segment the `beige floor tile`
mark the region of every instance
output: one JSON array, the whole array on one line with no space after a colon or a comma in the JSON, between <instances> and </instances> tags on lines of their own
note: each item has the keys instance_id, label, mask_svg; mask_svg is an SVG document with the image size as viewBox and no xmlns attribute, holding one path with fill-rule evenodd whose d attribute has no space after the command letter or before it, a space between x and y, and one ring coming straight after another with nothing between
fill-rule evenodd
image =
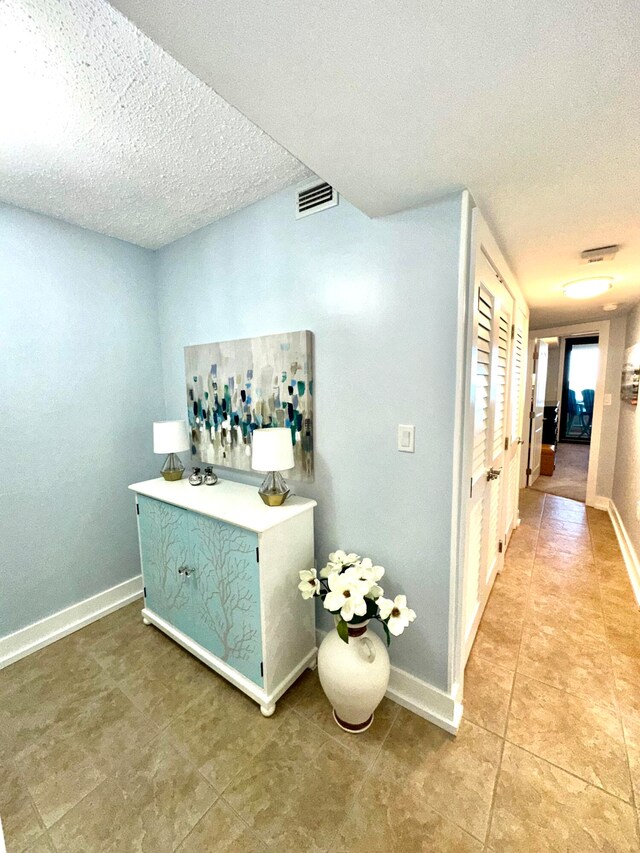
<instances>
[{"instance_id":1,"label":"beige floor tile","mask_svg":"<svg viewBox=\"0 0 640 853\"><path fill-rule=\"evenodd\" d=\"M4 831L5 840L8 851L22 851L34 844L44 831L44 826L34 805L26 785L13 764L8 762L3 762L0 774L0 815Z\"/></svg>"},{"instance_id":2,"label":"beige floor tile","mask_svg":"<svg viewBox=\"0 0 640 853\"><path fill-rule=\"evenodd\" d=\"M184 711L190 703L200 697L203 691L219 680L219 676L193 656L176 644L172 644L167 650L141 671L130 673L117 680L119 688L128 696L135 706L145 713L156 725L163 728L175 717Z\"/></svg>"},{"instance_id":3,"label":"beige floor tile","mask_svg":"<svg viewBox=\"0 0 640 853\"><path fill-rule=\"evenodd\" d=\"M591 539L586 528L584 528L585 534L581 536L568 532L557 532L555 529L545 528L541 530L537 545L536 552L538 553L543 550L548 551L553 554L559 553L572 555L577 557L588 558L590 562L593 556L592 551Z\"/></svg>"},{"instance_id":4,"label":"beige floor tile","mask_svg":"<svg viewBox=\"0 0 640 853\"><path fill-rule=\"evenodd\" d=\"M612 663L619 704L623 712L626 710L636 713L640 716L640 658L614 653L612 655Z\"/></svg>"},{"instance_id":5,"label":"beige floor tile","mask_svg":"<svg viewBox=\"0 0 640 853\"><path fill-rule=\"evenodd\" d=\"M625 598L625 602L621 603L617 600L603 597L602 606L605 625L620 629L625 629L636 633L640 632L640 611L634 599L630 595Z\"/></svg>"},{"instance_id":6,"label":"beige floor tile","mask_svg":"<svg viewBox=\"0 0 640 853\"><path fill-rule=\"evenodd\" d=\"M507 743L504 750L489 839L489 848L502 853L523 853L527 851L549 851L553 853L623 853L639 850L633 808L618 799L533 755Z\"/></svg>"},{"instance_id":7,"label":"beige floor tile","mask_svg":"<svg viewBox=\"0 0 640 853\"><path fill-rule=\"evenodd\" d=\"M198 822L194 828L177 849L175 853L261 853L267 849L262 841L233 811L223 799L219 799Z\"/></svg>"},{"instance_id":8,"label":"beige floor tile","mask_svg":"<svg viewBox=\"0 0 640 853\"><path fill-rule=\"evenodd\" d=\"M343 746L353 752L369 765L376 757L400 709L399 705L385 697L376 710L373 723L367 731L356 736L339 728L334 720L332 708L321 687L317 673L307 671L291 689L291 699L297 712L312 722L335 739Z\"/></svg>"},{"instance_id":9,"label":"beige floor tile","mask_svg":"<svg viewBox=\"0 0 640 853\"><path fill-rule=\"evenodd\" d=\"M43 819L48 828L105 779L106 775L101 768L97 766L90 749L80 738L76 738L62 727L58 726L50 733L45 734L32 743L16 756L16 764Z\"/></svg>"},{"instance_id":10,"label":"beige floor tile","mask_svg":"<svg viewBox=\"0 0 640 853\"><path fill-rule=\"evenodd\" d=\"M479 840L484 842L502 742L500 737L463 719L457 736L453 737L434 725L402 709L384 745L376 766L379 773L397 780L410 779L423 793L426 804Z\"/></svg>"},{"instance_id":11,"label":"beige floor tile","mask_svg":"<svg viewBox=\"0 0 640 853\"><path fill-rule=\"evenodd\" d=\"M78 662L70 658L63 670L55 668L40 674L20 688L4 694L0 699L0 736L1 754L14 756L55 726L75 718L87 705L105 695L112 689L112 682L99 666L92 661Z\"/></svg>"},{"instance_id":12,"label":"beige floor tile","mask_svg":"<svg viewBox=\"0 0 640 853\"><path fill-rule=\"evenodd\" d=\"M32 844L25 849L22 853L56 853L55 849L48 832L42 835Z\"/></svg>"},{"instance_id":13,"label":"beige floor tile","mask_svg":"<svg viewBox=\"0 0 640 853\"><path fill-rule=\"evenodd\" d=\"M420 779L410 776L398 784L398 780L388 776L376 763L367 777L364 786L341 828L337 842L329 848L336 853L373 853L378 850L393 853L472 853L483 851L483 844L433 810Z\"/></svg>"},{"instance_id":14,"label":"beige floor tile","mask_svg":"<svg viewBox=\"0 0 640 853\"><path fill-rule=\"evenodd\" d=\"M583 575L592 580L598 580L592 549L586 549L581 553L573 553L562 551L547 543L540 541L536 551L536 557L534 563L534 574L536 568L551 567L559 571Z\"/></svg>"},{"instance_id":15,"label":"beige floor tile","mask_svg":"<svg viewBox=\"0 0 640 853\"><path fill-rule=\"evenodd\" d=\"M574 627L553 627L537 625L525 625L517 667L518 672L560 689L582 696L616 711L617 707L613 674L609 650L604 639L583 633Z\"/></svg>"},{"instance_id":16,"label":"beige floor tile","mask_svg":"<svg viewBox=\"0 0 640 853\"><path fill-rule=\"evenodd\" d=\"M155 728L118 689L112 688L99 696L73 707L73 711L32 740L16 755L15 762L46 825L50 826L107 777L110 771L119 765L128 750L136 750L153 736Z\"/></svg>"},{"instance_id":17,"label":"beige floor tile","mask_svg":"<svg viewBox=\"0 0 640 853\"><path fill-rule=\"evenodd\" d=\"M492 593L501 593L505 598L509 598L511 603L521 605L526 603L533 567L533 561L526 567L521 567L510 564L506 564L502 572L497 576Z\"/></svg>"},{"instance_id":18,"label":"beige floor tile","mask_svg":"<svg viewBox=\"0 0 640 853\"><path fill-rule=\"evenodd\" d=\"M144 625L140 619L132 619L91 645L89 654L113 679L122 679L144 670L151 666L157 658L169 649L174 642L152 625Z\"/></svg>"},{"instance_id":19,"label":"beige floor tile","mask_svg":"<svg viewBox=\"0 0 640 853\"><path fill-rule=\"evenodd\" d=\"M622 714L623 726L632 782L636 803L640 804L640 714L632 709L623 707Z\"/></svg>"},{"instance_id":20,"label":"beige floor tile","mask_svg":"<svg viewBox=\"0 0 640 853\"><path fill-rule=\"evenodd\" d=\"M511 670L515 670L519 648L523 622L517 620L513 623L506 620L495 622L483 620L480 624L473 646L472 653L496 664Z\"/></svg>"},{"instance_id":21,"label":"beige floor tile","mask_svg":"<svg viewBox=\"0 0 640 853\"><path fill-rule=\"evenodd\" d=\"M224 793L225 800L268 845L280 851L306 851L317 853L331 844L361 785L366 768L365 763L295 711L286 716L278 732L235 778Z\"/></svg>"},{"instance_id":22,"label":"beige floor tile","mask_svg":"<svg viewBox=\"0 0 640 853\"><path fill-rule=\"evenodd\" d=\"M564 536L575 536L582 540L590 537L590 531L582 518L577 521L573 519L565 519L561 517L547 515L542 518L539 529L540 535L544 538L550 534L558 534Z\"/></svg>"},{"instance_id":23,"label":"beige floor tile","mask_svg":"<svg viewBox=\"0 0 640 853\"><path fill-rule=\"evenodd\" d=\"M87 706L74 722L72 728L73 736L87 747L93 756L96 766L106 773L118 768L123 760L127 759L131 750L136 751L157 734L158 729L148 717L136 708L128 698L118 689L114 689Z\"/></svg>"},{"instance_id":24,"label":"beige floor tile","mask_svg":"<svg viewBox=\"0 0 640 853\"><path fill-rule=\"evenodd\" d=\"M236 774L250 763L265 743L275 735L288 713L286 704L279 702L275 715L269 718L262 716L256 703L218 676L214 677L213 683L201 691L199 698L172 719L165 731L171 743L188 757L220 794Z\"/></svg>"},{"instance_id":25,"label":"beige floor tile","mask_svg":"<svg viewBox=\"0 0 640 853\"><path fill-rule=\"evenodd\" d=\"M530 594L535 596L541 593L548 593L572 602L576 601L583 607L599 610L601 605L601 598L599 585L596 577L555 566L536 563L530 587Z\"/></svg>"},{"instance_id":26,"label":"beige floor tile","mask_svg":"<svg viewBox=\"0 0 640 853\"><path fill-rule=\"evenodd\" d=\"M583 637L592 636L604 640L606 636L605 620L602 613L601 607L590 598L582 600L555 594L546 590L540 584L531 593L529 597L525 623L553 629L565 629Z\"/></svg>"},{"instance_id":27,"label":"beige floor tile","mask_svg":"<svg viewBox=\"0 0 640 853\"><path fill-rule=\"evenodd\" d=\"M486 661L477 655L472 655L465 670L464 683L464 718L503 737L506 727L507 715L514 676L514 672L489 661Z\"/></svg>"},{"instance_id":28,"label":"beige floor tile","mask_svg":"<svg viewBox=\"0 0 640 853\"><path fill-rule=\"evenodd\" d=\"M516 622L521 623L524 618L526 606L526 594L520 592L512 586L502 584L498 586L496 582L487 603L482 619L486 623L491 622L497 625L505 623L510 625Z\"/></svg>"},{"instance_id":29,"label":"beige floor tile","mask_svg":"<svg viewBox=\"0 0 640 853\"><path fill-rule=\"evenodd\" d=\"M640 634L632 623L614 622L607 621L607 635L608 641L612 654L618 654L633 658L640 659Z\"/></svg>"},{"instance_id":30,"label":"beige floor tile","mask_svg":"<svg viewBox=\"0 0 640 853\"><path fill-rule=\"evenodd\" d=\"M634 606L634 598L630 587L625 589L612 587L605 584L600 584L602 605L606 615L610 617L607 621L607 624L614 622L619 621L611 618L611 612L616 608L622 617L625 611Z\"/></svg>"},{"instance_id":31,"label":"beige floor tile","mask_svg":"<svg viewBox=\"0 0 640 853\"><path fill-rule=\"evenodd\" d=\"M54 825L50 831L55 847L66 853L92 853L132 851L169 851L174 849L188 834L217 798L215 792L196 770L160 736L140 750L132 762L96 788Z\"/></svg>"},{"instance_id":32,"label":"beige floor tile","mask_svg":"<svg viewBox=\"0 0 640 853\"><path fill-rule=\"evenodd\" d=\"M595 604L588 596L584 597L568 598L556 590L545 589L541 586L537 586L529 591L526 621L530 622L536 620L547 625L547 619L565 618L568 623L586 627L593 624L593 633L600 635L605 628L602 613L602 607Z\"/></svg>"},{"instance_id":33,"label":"beige floor tile","mask_svg":"<svg viewBox=\"0 0 640 853\"><path fill-rule=\"evenodd\" d=\"M630 782L621 723L616 713L585 698L573 695L518 674L515 681L506 736L508 740L623 799L630 801Z\"/></svg>"}]
</instances>

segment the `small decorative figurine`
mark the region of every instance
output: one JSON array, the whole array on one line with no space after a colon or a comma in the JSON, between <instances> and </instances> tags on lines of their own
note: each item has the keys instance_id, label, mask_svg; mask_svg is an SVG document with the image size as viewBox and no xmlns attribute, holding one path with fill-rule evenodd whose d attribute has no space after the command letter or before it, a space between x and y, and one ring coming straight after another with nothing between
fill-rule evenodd
<instances>
[{"instance_id":1,"label":"small decorative figurine","mask_svg":"<svg viewBox=\"0 0 640 853\"><path fill-rule=\"evenodd\" d=\"M202 484L203 478L200 472L200 467L194 467L192 473L189 477L189 483L193 486L198 486Z\"/></svg>"},{"instance_id":2,"label":"small decorative figurine","mask_svg":"<svg viewBox=\"0 0 640 853\"><path fill-rule=\"evenodd\" d=\"M216 485L218 481L218 476L214 472L211 466L204 468L204 484L210 486Z\"/></svg>"}]
</instances>

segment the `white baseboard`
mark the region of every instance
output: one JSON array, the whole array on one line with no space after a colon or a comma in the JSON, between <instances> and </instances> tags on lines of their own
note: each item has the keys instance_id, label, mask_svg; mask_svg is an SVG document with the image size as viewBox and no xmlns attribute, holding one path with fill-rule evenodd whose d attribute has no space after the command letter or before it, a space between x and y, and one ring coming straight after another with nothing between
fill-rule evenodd
<instances>
[{"instance_id":1,"label":"white baseboard","mask_svg":"<svg viewBox=\"0 0 640 853\"><path fill-rule=\"evenodd\" d=\"M430 684L395 666L391 666L391 671L389 685L385 695L395 702L452 734L457 734L463 710L462 704L453 697ZM327 632L317 629L317 645L319 646Z\"/></svg>"},{"instance_id":2,"label":"white baseboard","mask_svg":"<svg viewBox=\"0 0 640 853\"><path fill-rule=\"evenodd\" d=\"M611 499L606 497L600 496L595 496L592 506L597 509L607 511L609 511Z\"/></svg>"},{"instance_id":3,"label":"white baseboard","mask_svg":"<svg viewBox=\"0 0 640 853\"><path fill-rule=\"evenodd\" d=\"M0 669L48 645L129 603L142 596L142 577L139 575L113 587L0 639Z\"/></svg>"},{"instance_id":4,"label":"white baseboard","mask_svg":"<svg viewBox=\"0 0 640 853\"><path fill-rule=\"evenodd\" d=\"M616 507L613 500L609 500L608 510L622 553L636 601L640 607L640 560Z\"/></svg>"}]
</instances>

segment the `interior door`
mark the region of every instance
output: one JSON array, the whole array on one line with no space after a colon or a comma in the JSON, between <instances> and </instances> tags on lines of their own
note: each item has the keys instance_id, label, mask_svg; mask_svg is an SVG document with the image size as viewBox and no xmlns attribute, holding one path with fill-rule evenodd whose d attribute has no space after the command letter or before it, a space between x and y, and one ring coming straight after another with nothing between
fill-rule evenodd
<instances>
[{"instance_id":1,"label":"interior door","mask_svg":"<svg viewBox=\"0 0 640 853\"><path fill-rule=\"evenodd\" d=\"M514 307L513 298L494 270L483 251L478 250L474 274L474 314L471 374L471 388L474 426L472 468L467 519L467 549L465 570L464 611L465 633L465 662L472 645L480 619L497 573L502 566L504 555L503 521L506 479L502 476L505 463L505 439L509 433L508 424L512 341L511 335Z\"/></svg>"},{"instance_id":2,"label":"interior door","mask_svg":"<svg viewBox=\"0 0 640 853\"><path fill-rule=\"evenodd\" d=\"M509 434L505 452L505 472L508 482L505 501L506 506L504 535L506 547L513 531L517 526L519 519L518 513L520 480L521 448L523 440L527 355L527 336L528 318L519 306L516 310L512 338L512 360L509 423Z\"/></svg>"},{"instance_id":3,"label":"interior door","mask_svg":"<svg viewBox=\"0 0 640 853\"><path fill-rule=\"evenodd\" d=\"M548 358L548 344L542 340L536 338L533 342L533 377L530 416L529 462L527 470L527 485L530 486L540 475L543 427Z\"/></svg>"}]
</instances>

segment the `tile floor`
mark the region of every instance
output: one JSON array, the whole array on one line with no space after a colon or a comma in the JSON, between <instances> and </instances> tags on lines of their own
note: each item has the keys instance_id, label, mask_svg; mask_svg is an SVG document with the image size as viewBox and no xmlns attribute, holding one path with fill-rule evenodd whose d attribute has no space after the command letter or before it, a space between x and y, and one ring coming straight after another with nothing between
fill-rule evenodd
<instances>
[{"instance_id":1,"label":"tile floor","mask_svg":"<svg viewBox=\"0 0 640 853\"><path fill-rule=\"evenodd\" d=\"M334 724L314 673L306 673L280 703L273 719L263 719L255 705L150 626L142 626L138 604L131 605L0 672L0 809L10 852L181 851L338 851L342 853L389 851L639 851L636 802L640 795L640 620L607 515L570 501L531 491L523 493L522 524L512 540L504 571L495 586L468 665L464 719L457 739L385 699L369 732L357 737L341 732Z\"/></svg>"}]
</instances>

